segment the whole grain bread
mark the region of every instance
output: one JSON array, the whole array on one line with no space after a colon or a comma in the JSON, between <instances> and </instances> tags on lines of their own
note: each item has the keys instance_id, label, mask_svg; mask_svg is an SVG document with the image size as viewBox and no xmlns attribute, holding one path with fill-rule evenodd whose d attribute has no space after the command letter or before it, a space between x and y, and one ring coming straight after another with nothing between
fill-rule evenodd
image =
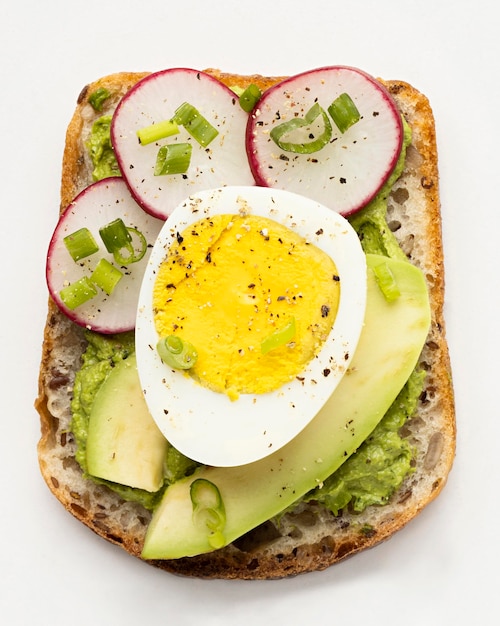
<instances>
[{"instance_id":1,"label":"whole grain bread","mask_svg":"<svg viewBox=\"0 0 500 626\"><path fill-rule=\"evenodd\" d=\"M455 451L455 417L451 372L443 318L444 276L436 141L433 115L427 98L404 81L381 81L391 93L412 129L412 143L408 151L405 171L392 190L389 198L388 223L411 262L421 268L428 282L432 313L432 325L420 360L426 371L425 391L420 398L416 415L405 423L404 432L417 452L414 471L385 506L369 506L361 515L345 511L338 517L316 503L303 504L282 518L279 527L269 520L229 546L209 554L169 561L151 561L152 565L177 574L209 578L269 579L323 569L347 557L387 539L411 520L441 492L453 462ZM75 443L70 429L72 385L85 345L82 329L70 322L49 299L39 379L39 394L35 404L41 419L41 438L37 447L41 471L50 489L68 511L100 536L139 558L151 513L139 505L125 501L105 487L84 479L75 458ZM145 73L118 73L101 79L85 87L79 95L74 115L68 126L62 168L61 211L67 206L76 194L91 183L91 164L84 145L97 114L88 102L88 96L99 87L107 87L112 94L101 114L111 114L119 100ZM263 89L278 81L279 77L241 76L208 69L228 86L245 86L254 82Z\"/></svg>"}]
</instances>

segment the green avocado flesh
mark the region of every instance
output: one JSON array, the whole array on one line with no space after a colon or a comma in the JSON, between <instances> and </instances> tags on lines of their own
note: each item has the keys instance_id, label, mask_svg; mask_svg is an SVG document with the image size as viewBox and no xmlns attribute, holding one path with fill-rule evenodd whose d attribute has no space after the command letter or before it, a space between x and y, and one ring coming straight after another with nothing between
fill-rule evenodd
<instances>
[{"instance_id":1,"label":"green avocado flesh","mask_svg":"<svg viewBox=\"0 0 500 626\"><path fill-rule=\"evenodd\" d=\"M141 388L137 372L136 358L134 354L119 363L112 370L97 392L89 419L87 441L87 467L91 475L124 485L152 492L159 490L164 483L164 466L168 445L166 440L149 413Z\"/></svg>"},{"instance_id":2,"label":"green avocado flesh","mask_svg":"<svg viewBox=\"0 0 500 626\"><path fill-rule=\"evenodd\" d=\"M228 544L256 526L277 515L313 489L323 484L357 449L382 419L414 370L428 333L430 321L430 311L426 284L422 272L407 262L385 258L399 288L400 296L390 303L386 300L375 279L372 267L381 261L381 256L367 254L368 294L365 324L351 367L324 407L301 433L279 451L255 463L230 468L200 467L191 476L181 479L168 487L154 513L146 535L142 556L147 559L172 559L209 552L214 549L214 536L217 535L217 546ZM191 484L198 479L210 482L221 496L225 522L223 528L214 524L214 512L207 508L205 516L193 515L193 502L191 498Z\"/></svg>"}]
</instances>

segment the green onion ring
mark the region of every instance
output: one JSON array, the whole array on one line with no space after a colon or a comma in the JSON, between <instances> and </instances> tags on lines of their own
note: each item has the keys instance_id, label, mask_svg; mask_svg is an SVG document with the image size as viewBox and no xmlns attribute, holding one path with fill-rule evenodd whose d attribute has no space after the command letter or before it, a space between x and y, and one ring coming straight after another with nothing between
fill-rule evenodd
<instances>
[{"instance_id":1,"label":"green onion ring","mask_svg":"<svg viewBox=\"0 0 500 626\"><path fill-rule=\"evenodd\" d=\"M123 248L114 251L113 256L116 262L121 265L125 265L138 262L143 258L147 250L147 241L142 232L132 227L127 227L127 231L135 235L139 240L139 245L137 248L130 242L125 244ZM128 251L129 255L125 256L121 253L124 249Z\"/></svg>"},{"instance_id":2,"label":"green onion ring","mask_svg":"<svg viewBox=\"0 0 500 626\"><path fill-rule=\"evenodd\" d=\"M347 93L343 93L334 100L328 108L329 114L341 133L346 132L350 127L358 122L361 118L360 114L353 100Z\"/></svg>"},{"instance_id":3,"label":"green onion ring","mask_svg":"<svg viewBox=\"0 0 500 626\"><path fill-rule=\"evenodd\" d=\"M99 247L89 229L84 227L66 236L63 241L72 258L76 262L93 254L99 250Z\"/></svg>"},{"instance_id":4,"label":"green onion ring","mask_svg":"<svg viewBox=\"0 0 500 626\"><path fill-rule=\"evenodd\" d=\"M198 354L194 346L188 342L175 335L169 335L162 338L158 341L156 346L158 354L163 362L167 365L175 369L180 369L187 370L194 366L198 358Z\"/></svg>"},{"instance_id":5,"label":"green onion ring","mask_svg":"<svg viewBox=\"0 0 500 626\"><path fill-rule=\"evenodd\" d=\"M259 100L262 94L260 88L256 85L252 83L240 94L239 99L239 103L242 109L246 112L250 113L253 109Z\"/></svg>"},{"instance_id":6,"label":"green onion ring","mask_svg":"<svg viewBox=\"0 0 500 626\"><path fill-rule=\"evenodd\" d=\"M122 271L115 267L105 258L101 258L95 268L90 277L91 282L99 287L108 295L111 295L119 281L124 277Z\"/></svg>"},{"instance_id":7,"label":"green onion ring","mask_svg":"<svg viewBox=\"0 0 500 626\"><path fill-rule=\"evenodd\" d=\"M186 130L202 147L206 147L218 136L219 132L194 106L189 103L185 102L176 109L172 120L177 124L183 126Z\"/></svg>"},{"instance_id":8,"label":"green onion ring","mask_svg":"<svg viewBox=\"0 0 500 626\"><path fill-rule=\"evenodd\" d=\"M97 295L97 290L95 286L86 275L78 280L62 289L59 293L61 299L68 309L73 310L80 306Z\"/></svg>"},{"instance_id":9,"label":"green onion ring","mask_svg":"<svg viewBox=\"0 0 500 626\"><path fill-rule=\"evenodd\" d=\"M154 176L182 174L188 171L190 165L192 150L192 145L185 142L183 143L177 143L167 144L159 148L154 172Z\"/></svg>"},{"instance_id":10,"label":"green onion ring","mask_svg":"<svg viewBox=\"0 0 500 626\"><path fill-rule=\"evenodd\" d=\"M190 496L193 508L193 522L199 527L207 530L207 538L210 545L216 549L222 547L225 543L225 538L223 533L226 523L226 516L224 504L219 490L215 484L205 479L196 479L191 483L190 490Z\"/></svg>"},{"instance_id":11,"label":"green onion ring","mask_svg":"<svg viewBox=\"0 0 500 626\"><path fill-rule=\"evenodd\" d=\"M284 151L302 154L310 154L321 150L330 140L332 136L332 127L328 116L325 110L316 102L309 110L303 118L294 118L284 122L276 126L271 130L270 135L274 142ZM294 130L310 126L316 119L321 114L324 125L324 129L320 136L308 142L303 143L287 142L281 140L282 137Z\"/></svg>"}]
</instances>

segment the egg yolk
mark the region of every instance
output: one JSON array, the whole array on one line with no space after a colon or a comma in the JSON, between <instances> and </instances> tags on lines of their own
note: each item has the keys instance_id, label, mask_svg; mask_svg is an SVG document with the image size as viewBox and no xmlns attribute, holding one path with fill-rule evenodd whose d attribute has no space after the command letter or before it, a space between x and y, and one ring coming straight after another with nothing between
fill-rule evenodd
<instances>
[{"instance_id":1,"label":"egg yolk","mask_svg":"<svg viewBox=\"0 0 500 626\"><path fill-rule=\"evenodd\" d=\"M334 262L327 254L288 228L271 219L253 215L233 215L225 214L202 219L176 235L165 261L160 265L153 292L155 327L160 337L174 334L194 345L199 356L189 372L200 384L235 399L241 394L258 394L276 390L285 383L300 375L306 365L319 351L334 323L340 296L340 282Z\"/></svg>"}]
</instances>

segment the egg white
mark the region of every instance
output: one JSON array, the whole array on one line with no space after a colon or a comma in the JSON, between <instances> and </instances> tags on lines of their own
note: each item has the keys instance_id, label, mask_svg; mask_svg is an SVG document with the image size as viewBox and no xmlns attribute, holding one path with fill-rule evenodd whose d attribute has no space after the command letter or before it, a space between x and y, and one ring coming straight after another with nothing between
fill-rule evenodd
<instances>
[{"instance_id":1,"label":"egg white","mask_svg":"<svg viewBox=\"0 0 500 626\"><path fill-rule=\"evenodd\" d=\"M247 464L273 453L295 437L314 417L328 399L346 372L356 348L363 324L366 301L366 259L356 234L345 218L313 200L290 192L262 187L239 187L235 186L203 191L192 195L175 209L161 230L151 253L140 291L136 322L136 347L138 371L146 402L153 418L169 442L188 457L204 464L216 466L231 466ZM156 345L158 340L153 311L153 290L158 268L164 260L170 245L176 240L176 234L203 218L219 214L235 214L241 210L279 222L321 249L333 259L340 277L340 301L333 327L318 355L309 362L297 378L274 391L263 394L241 394L238 400L232 401L224 394L205 388L181 371L168 368L157 354Z\"/></svg>"}]
</instances>

